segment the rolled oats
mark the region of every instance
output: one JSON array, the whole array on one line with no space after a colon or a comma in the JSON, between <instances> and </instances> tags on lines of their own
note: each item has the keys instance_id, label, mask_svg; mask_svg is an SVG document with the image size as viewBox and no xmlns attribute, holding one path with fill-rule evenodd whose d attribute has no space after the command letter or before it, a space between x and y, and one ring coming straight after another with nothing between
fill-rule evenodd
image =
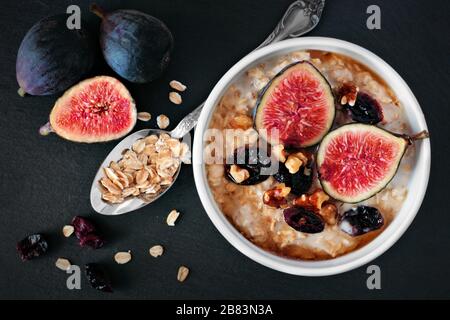
<instances>
[{"instance_id":1,"label":"rolled oats","mask_svg":"<svg viewBox=\"0 0 450 320\"><path fill-rule=\"evenodd\" d=\"M150 120L151 118L151 114L147 112L139 112L137 115L138 120L146 122Z\"/></svg>"},{"instance_id":2,"label":"rolled oats","mask_svg":"<svg viewBox=\"0 0 450 320\"><path fill-rule=\"evenodd\" d=\"M169 95L169 99L172 103L177 104L177 105L182 103L182 99L180 94L176 92L170 92Z\"/></svg>"},{"instance_id":3,"label":"rolled oats","mask_svg":"<svg viewBox=\"0 0 450 320\"><path fill-rule=\"evenodd\" d=\"M109 178L105 177L101 179L100 182L110 193L116 195L120 195L121 193L121 191Z\"/></svg>"},{"instance_id":4,"label":"rolled oats","mask_svg":"<svg viewBox=\"0 0 450 320\"><path fill-rule=\"evenodd\" d=\"M141 185L145 183L147 180L149 176L149 172L143 168L138 171L137 171L135 179L137 185Z\"/></svg>"},{"instance_id":5,"label":"rolled oats","mask_svg":"<svg viewBox=\"0 0 450 320\"><path fill-rule=\"evenodd\" d=\"M187 87L185 86L187 85L185 85L180 82L176 80L172 80L169 84L171 88L172 88L176 90L181 92L185 91Z\"/></svg>"},{"instance_id":6,"label":"rolled oats","mask_svg":"<svg viewBox=\"0 0 450 320\"><path fill-rule=\"evenodd\" d=\"M149 254L153 257L158 257L162 255L164 251L164 248L160 245L154 245L156 246L152 246L149 250Z\"/></svg>"},{"instance_id":7,"label":"rolled oats","mask_svg":"<svg viewBox=\"0 0 450 320\"><path fill-rule=\"evenodd\" d=\"M127 188L122 191L122 197L125 198L131 196L136 193L137 189L136 187L129 187L131 188Z\"/></svg>"},{"instance_id":8,"label":"rolled oats","mask_svg":"<svg viewBox=\"0 0 450 320\"><path fill-rule=\"evenodd\" d=\"M71 266L71 264L69 260L64 258L58 258L55 263L55 266L59 269L65 271L69 270Z\"/></svg>"},{"instance_id":9,"label":"rolled oats","mask_svg":"<svg viewBox=\"0 0 450 320\"><path fill-rule=\"evenodd\" d=\"M135 142L134 143L132 147L133 151L137 153L137 154L141 153L144 149L146 145L146 144L145 140L141 139L140 139Z\"/></svg>"},{"instance_id":10,"label":"rolled oats","mask_svg":"<svg viewBox=\"0 0 450 320\"><path fill-rule=\"evenodd\" d=\"M144 140L146 144L146 146L150 146L155 144L159 139L159 137L158 136L153 134L153 135L148 136L144 138Z\"/></svg>"},{"instance_id":11,"label":"rolled oats","mask_svg":"<svg viewBox=\"0 0 450 320\"><path fill-rule=\"evenodd\" d=\"M190 164L191 162L191 155L189 147L186 143L181 143L180 158L181 161L186 164Z\"/></svg>"},{"instance_id":12,"label":"rolled oats","mask_svg":"<svg viewBox=\"0 0 450 320\"><path fill-rule=\"evenodd\" d=\"M170 122L169 118L165 115L162 114L157 117L157 124L160 129L164 129L168 127L170 123Z\"/></svg>"},{"instance_id":13,"label":"rolled oats","mask_svg":"<svg viewBox=\"0 0 450 320\"><path fill-rule=\"evenodd\" d=\"M175 223L178 218L180 214L181 213L176 210L175 209L171 211L167 217L166 221L167 225L171 226L175 226Z\"/></svg>"},{"instance_id":14,"label":"rolled oats","mask_svg":"<svg viewBox=\"0 0 450 320\"><path fill-rule=\"evenodd\" d=\"M177 276L177 280L180 282L184 282L189 274L189 268L188 268L185 266L180 266L178 270Z\"/></svg>"},{"instance_id":15,"label":"rolled oats","mask_svg":"<svg viewBox=\"0 0 450 320\"><path fill-rule=\"evenodd\" d=\"M152 201L159 194L172 184L182 162L187 163L190 161L190 153L188 145L183 143L167 134L151 135L133 142L131 149L127 149L122 152L122 158L118 161L111 161L108 167L103 168L104 175L100 180L100 188L102 195L102 199L110 203L122 203L126 198L139 196L143 201Z\"/></svg>"},{"instance_id":16,"label":"rolled oats","mask_svg":"<svg viewBox=\"0 0 450 320\"><path fill-rule=\"evenodd\" d=\"M121 195L117 195L107 192L102 194L102 199L108 202L113 203L120 203L124 201L124 199Z\"/></svg>"},{"instance_id":17,"label":"rolled oats","mask_svg":"<svg viewBox=\"0 0 450 320\"><path fill-rule=\"evenodd\" d=\"M71 225L65 225L62 230L62 232L65 237L69 237L73 234L74 230L74 227Z\"/></svg>"},{"instance_id":18,"label":"rolled oats","mask_svg":"<svg viewBox=\"0 0 450 320\"><path fill-rule=\"evenodd\" d=\"M230 124L231 128L238 129L247 129L252 127L253 125L253 119L250 117L246 115L237 115L231 119Z\"/></svg>"},{"instance_id":19,"label":"rolled oats","mask_svg":"<svg viewBox=\"0 0 450 320\"><path fill-rule=\"evenodd\" d=\"M114 255L114 260L119 264L125 264L131 261L131 251L127 251L129 252L119 252Z\"/></svg>"}]
</instances>

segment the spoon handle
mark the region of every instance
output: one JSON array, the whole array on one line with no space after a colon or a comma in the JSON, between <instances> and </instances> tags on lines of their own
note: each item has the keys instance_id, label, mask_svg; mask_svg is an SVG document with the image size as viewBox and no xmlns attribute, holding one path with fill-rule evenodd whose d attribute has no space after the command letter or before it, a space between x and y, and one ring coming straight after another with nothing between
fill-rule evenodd
<instances>
[{"instance_id":1,"label":"spoon handle","mask_svg":"<svg viewBox=\"0 0 450 320\"><path fill-rule=\"evenodd\" d=\"M260 48L285 39L298 37L312 30L318 23L325 4L325 0L299 0L294 2L290 5L281 19L273 31L256 49Z\"/></svg>"},{"instance_id":2,"label":"spoon handle","mask_svg":"<svg viewBox=\"0 0 450 320\"><path fill-rule=\"evenodd\" d=\"M316 26L320 18L323 8L325 4L325 0L299 0L294 2L290 5L281 19L273 31L255 50L284 39L298 37L308 32ZM169 134L174 138L180 139L196 126L202 109L204 105L204 101L195 109L179 122L179 123Z\"/></svg>"},{"instance_id":3,"label":"spoon handle","mask_svg":"<svg viewBox=\"0 0 450 320\"><path fill-rule=\"evenodd\" d=\"M179 123L170 133L170 134L173 138L180 139L183 137L195 127L197 123L201 113L203 107L205 102L202 102L199 106L183 118Z\"/></svg>"}]
</instances>

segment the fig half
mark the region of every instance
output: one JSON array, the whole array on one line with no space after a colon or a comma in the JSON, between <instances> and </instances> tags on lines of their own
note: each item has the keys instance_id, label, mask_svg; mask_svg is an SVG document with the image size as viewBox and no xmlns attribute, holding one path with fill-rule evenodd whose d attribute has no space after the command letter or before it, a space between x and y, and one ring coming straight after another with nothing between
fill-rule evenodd
<instances>
[{"instance_id":1,"label":"fig half","mask_svg":"<svg viewBox=\"0 0 450 320\"><path fill-rule=\"evenodd\" d=\"M309 62L301 61L287 66L276 75L265 87L258 98L254 116L255 127L266 140L273 145L281 143L286 146L300 148L311 146L318 143L331 128L335 114L335 101L330 85L321 73Z\"/></svg>"},{"instance_id":2,"label":"fig half","mask_svg":"<svg viewBox=\"0 0 450 320\"><path fill-rule=\"evenodd\" d=\"M428 132L423 132L412 137L394 134L375 126L357 123L353 123L342 126L326 135L320 144L317 156L318 175L324 191L333 198L347 203L356 203L371 197L383 189L392 179L396 173L401 160L408 146L415 140L428 137Z\"/></svg>"},{"instance_id":3,"label":"fig half","mask_svg":"<svg viewBox=\"0 0 450 320\"><path fill-rule=\"evenodd\" d=\"M131 131L136 123L137 115L135 104L130 94L124 85L116 79L108 76L97 76L83 81L66 91L63 96L57 100L50 114L50 124L52 129L60 136L71 141L88 143L109 141L122 137Z\"/></svg>"}]
</instances>

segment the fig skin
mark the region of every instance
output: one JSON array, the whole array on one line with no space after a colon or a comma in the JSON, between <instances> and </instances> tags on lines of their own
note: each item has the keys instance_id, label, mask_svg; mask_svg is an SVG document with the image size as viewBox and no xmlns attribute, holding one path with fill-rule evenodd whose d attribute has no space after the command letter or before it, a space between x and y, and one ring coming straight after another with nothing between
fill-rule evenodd
<instances>
[{"instance_id":1,"label":"fig skin","mask_svg":"<svg viewBox=\"0 0 450 320\"><path fill-rule=\"evenodd\" d=\"M90 10L103 19L100 28L100 43L104 58L108 64L118 75L127 80L134 83L144 83L149 82L159 77L169 64L174 41L171 32L163 22L152 16L136 10L118 10L107 13L93 3Z\"/></svg>"},{"instance_id":2,"label":"fig skin","mask_svg":"<svg viewBox=\"0 0 450 320\"><path fill-rule=\"evenodd\" d=\"M38 22L28 31L23 40L18 51L16 63L16 77L20 87L19 94L23 95L26 93L39 96L56 94L65 90L76 83L90 71L93 65L95 57L95 44L84 21L82 21L82 28L78 30L76 29L71 30L67 28L66 23L68 16L67 14L60 14L42 19Z\"/></svg>"}]
</instances>

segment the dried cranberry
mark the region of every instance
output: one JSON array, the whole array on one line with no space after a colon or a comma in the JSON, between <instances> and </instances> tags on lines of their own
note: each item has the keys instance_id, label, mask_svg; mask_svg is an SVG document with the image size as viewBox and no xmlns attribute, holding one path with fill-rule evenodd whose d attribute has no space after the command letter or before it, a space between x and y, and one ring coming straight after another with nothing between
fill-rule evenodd
<instances>
[{"instance_id":1,"label":"dried cranberry","mask_svg":"<svg viewBox=\"0 0 450 320\"><path fill-rule=\"evenodd\" d=\"M82 235L86 235L90 233L92 233L96 231L96 229L92 222L85 218L80 216L75 216L72 220L72 225L74 228L76 234Z\"/></svg>"},{"instance_id":2,"label":"dried cranberry","mask_svg":"<svg viewBox=\"0 0 450 320\"><path fill-rule=\"evenodd\" d=\"M346 105L346 107L350 112L353 120L361 123L370 124L376 124L382 121L383 117L382 108L378 101L366 93L360 92L357 96L354 106Z\"/></svg>"},{"instance_id":3,"label":"dried cranberry","mask_svg":"<svg viewBox=\"0 0 450 320\"><path fill-rule=\"evenodd\" d=\"M87 246L93 248L93 249L97 249L103 246L104 244L103 238L97 235L92 233L90 234L89 234L78 237L80 246L85 247Z\"/></svg>"},{"instance_id":4,"label":"dried cranberry","mask_svg":"<svg viewBox=\"0 0 450 320\"><path fill-rule=\"evenodd\" d=\"M309 164L305 167L301 167L299 171L295 174L291 174L284 164L280 162L279 165L279 169L277 173L273 176L278 182L285 183L286 186L291 187L291 193L296 195L300 195L308 192L312 185L313 179L312 166L313 165Z\"/></svg>"},{"instance_id":5,"label":"dried cranberry","mask_svg":"<svg viewBox=\"0 0 450 320\"><path fill-rule=\"evenodd\" d=\"M232 157L229 157L225 166L225 170L227 178L236 183L230 173L231 165L235 164L236 165L243 169L246 169L249 173L249 178L237 184L244 185L252 185L257 184L266 180L270 175L263 172L263 168L270 170L271 163L270 154L266 153L271 149L264 148L254 147L245 146L247 147L241 147L236 149Z\"/></svg>"},{"instance_id":6,"label":"dried cranberry","mask_svg":"<svg viewBox=\"0 0 450 320\"><path fill-rule=\"evenodd\" d=\"M323 231L325 225L321 217L320 217L313 212L306 209L302 207L292 207L284 210L283 212L286 223L293 228L298 231L306 233L319 233Z\"/></svg>"},{"instance_id":7,"label":"dried cranberry","mask_svg":"<svg viewBox=\"0 0 450 320\"><path fill-rule=\"evenodd\" d=\"M99 235L95 226L91 221L86 218L79 216L75 216L72 221L72 224L75 230L75 234L79 241L80 246L84 247L87 246L92 248L97 249L103 246L104 242L103 238Z\"/></svg>"},{"instance_id":8,"label":"dried cranberry","mask_svg":"<svg viewBox=\"0 0 450 320\"><path fill-rule=\"evenodd\" d=\"M20 255L20 256L23 261L29 260L40 256L46 252L48 248L48 244L43 235L41 234L34 234L28 236L17 243L17 249Z\"/></svg>"},{"instance_id":9,"label":"dried cranberry","mask_svg":"<svg viewBox=\"0 0 450 320\"><path fill-rule=\"evenodd\" d=\"M362 205L351 209L345 212L340 219L340 229L348 234L352 236L356 236L364 234L371 231L376 230L382 227L384 223L384 219L383 217L377 208Z\"/></svg>"},{"instance_id":10,"label":"dried cranberry","mask_svg":"<svg viewBox=\"0 0 450 320\"><path fill-rule=\"evenodd\" d=\"M85 271L88 281L93 288L104 292L113 292L110 280L107 274L104 269L104 268L97 264L93 263L90 263L85 265Z\"/></svg>"}]
</instances>

